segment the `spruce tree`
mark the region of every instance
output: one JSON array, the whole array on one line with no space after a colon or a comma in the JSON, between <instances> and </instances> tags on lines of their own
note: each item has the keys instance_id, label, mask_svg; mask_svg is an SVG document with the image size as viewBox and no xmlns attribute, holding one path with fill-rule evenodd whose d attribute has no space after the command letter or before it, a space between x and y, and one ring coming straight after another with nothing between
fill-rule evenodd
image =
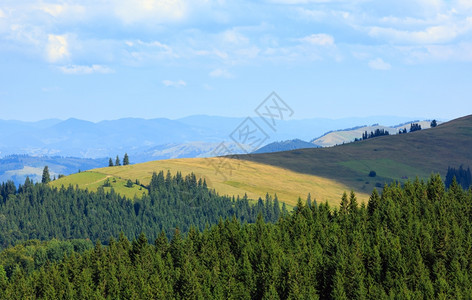
<instances>
[{"instance_id":1,"label":"spruce tree","mask_svg":"<svg viewBox=\"0 0 472 300\"><path fill-rule=\"evenodd\" d=\"M48 166L45 166L43 170L42 179L42 183L45 184L49 183L51 180L49 172Z\"/></svg>"},{"instance_id":2,"label":"spruce tree","mask_svg":"<svg viewBox=\"0 0 472 300\"><path fill-rule=\"evenodd\" d=\"M418 131L422 129L420 124L416 123L411 123L410 128L410 132Z\"/></svg>"},{"instance_id":3,"label":"spruce tree","mask_svg":"<svg viewBox=\"0 0 472 300\"><path fill-rule=\"evenodd\" d=\"M375 210L379 207L380 203L380 197L378 192L375 188L372 193L368 202L367 208L369 215L371 215L372 216Z\"/></svg>"},{"instance_id":4,"label":"spruce tree","mask_svg":"<svg viewBox=\"0 0 472 300\"><path fill-rule=\"evenodd\" d=\"M358 208L357 197L356 199L355 193L351 190L349 201L348 208L351 213L356 211Z\"/></svg>"},{"instance_id":5,"label":"spruce tree","mask_svg":"<svg viewBox=\"0 0 472 300\"><path fill-rule=\"evenodd\" d=\"M120 160L118 155L117 154L115 161L115 166L120 166L121 165Z\"/></svg>"},{"instance_id":6,"label":"spruce tree","mask_svg":"<svg viewBox=\"0 0 472 300\"><path fill-rule=\"evenodd\" d=\"M349 204L348 199L347 193L345 191L342 196L340 208L340 213L345 214L347 214Z\"/></svg>"},{"instance_id":7,"label":"spruce tree","mask_svg":"<svg viewBox=\"0 0 472 300\"><path fill-rule=\"evenodd\" d=\"M109 158L109 167L113 167L114 166L112 158Z\"/></svg>"},{"instance_id":8,"label":"spruce tree","mask_svg":"<svg viewBox=\"0 0 472 300\"><path fill-rule=\"evenodd\" d=\"M125 153L123 160L123 165L129 165L129 157L127 153Z\"/></svg>"}]
</instances>

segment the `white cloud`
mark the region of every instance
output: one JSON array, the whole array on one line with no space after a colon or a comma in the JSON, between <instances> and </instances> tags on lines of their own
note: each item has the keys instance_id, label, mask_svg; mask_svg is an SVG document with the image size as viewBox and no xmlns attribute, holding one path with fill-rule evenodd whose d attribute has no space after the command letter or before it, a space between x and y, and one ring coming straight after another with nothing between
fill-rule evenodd
<instances>
[{"instance_id":1,"label":"white cloud","mask_svg":"<svg viewBox=\"0 0 472 300\"><path fill-rule=\"evenodd\" d=\"M427 6L432 9L432 13L427 14L414 17L404 14L388 15L377 18L373 16L370 17L369 25L365 26L362 24L353 25L357 30L366 31L372 37L382 39L389 43L408 45L431 44L440 44L449 43L472 32L472 18L466 9L455 5L461 5L451 3L446 7L445 2L439 1L420 0L417 4Z\"/></svg>"},{"instance_id":2,"label":"white cloud","mask_svg":"<svg viewBox=\"0 0 472 300\"><path fill-rule=\"evenodd\" d=\"M228 30L222 33L222 38L223 42L231 44L240 45L244 45L248 43L249 41L249 39L245 36L236 30L234 29L230 30Z\"/></svg>"},{"instance_id":3,"label":"white cloud","mask_svg":"<svg viewBox=\"0 0 472 300\"><path fill-rule=\"evenodd\" d=\"M472 9L472 1L468 0L458 0L457 3L458 1L458 5L460 8L467 9Z\"/></svg>"},{"instance_id":4,"label":"white cloud","mask_svg":"<svg viewBox=\"0 0 472 300\"><path fill-rule=\"evenodd\" d=\"M168 80L163 80L162 82L165 86L170 87L183 87L187 85L185 81L181 80L176 81Z\"/></svg>"},{"instance_id":5,"label":"white cloud","mask_svg":"<svg viewBox=\"0 0 472 300\"><path fill-rule=\"evenodd\" d=\"M422 44L433 44L450 42L459 36L470 31L472 28L472 18L468 18L461 24L457 23L446 24L444 25L430 26L422 30L417 31L411 30L401 30L394 28L375 27L370 28L369 33L372 37L382 38L390 42L399 43Z\"/></svg>"},{"instance_id":6,"label":"white cloud","mask_svg":"<svg viewBox=\"0 0 472 300\"><path fill-rule=\"evenodd\" d=\"M385 62L380 58L376 58L368 62L369 67L375 70L389 70L391 69L391 65L390 64Z\"/></svg>"},{"instance_id":7,"label":"white cloud","mask_svg":"<svg viewBox=\"0 0 472 300\"><path fill-rule=\"evenodd\" d=\"M75 18L75 19L83 17L86 13L86 8L81 5L60 4L50 3L42 3L37 6L37 9L46 13L56 18L62 17L71 18Z\"/></svg>"},{"instance_id":8,"label":"white cloud","mask_svg":"<svg viewBox=\"0 0 472 300\"><path fill-rule=\"evenodd\" d=\"M180 56L174 52L173 48L168 45L162 43L158 41L145 42L140 40L134 41L125 41L125 44L132 49L129 54L135 59L148 61L156 59L169 58L177 58Z\"/></svg>"},{"instance_id":9,"label":"white cloud","mask_svg":"<svg viewBox=\"0 0 472 300\"><path fill-rule=\"evenodd\" d=\"M436 17L438 18L432 19L417 18L409 17L387 16L382 17L378 21L379 25L381 24L385 26L390 26L400 28L410 27L411 28L415 28L419 26L432 26L437 24L442 23L447 21L447 16L443 15L440 15Z\"/></svg>"},{"instance_id":10,"label":"white cloud","mask_svg":"<svg viewBox=\"0 0 472 300\"><path fill-rule=\"evenodd\" d=\"M269 1L273 3L286 4L301 4L320 3L341 2L349 2L349 0L344 1L340 0L271 0ZM353 1L351 0L351 2L355 2Z\"/></svg>"},{"instance_id":11,"label":"white cloud","mask_svg":"<svg viewBox=\"0 0 472 300\"><path fill-rule=\"evenodd\" d=\"M232 74L225 69L216 69L212 71L208 74L212 77L230 78L234 77L233 76Z\"/></svg>"},{"instance_id":12,"label":"white cloud","mask_svg":"<svg viewBox=\"0 0 472 300\"><path fill-rule=\"evenodd\" d=\"M142 66L151 63L164 63L169 62L172 60L180 58L180 54L175 52L173 47L158 41L143 41L138 39L136 40L127 40L120 43L123 48L121 53L119 54L121 59L127 64L138 66ZM182 51L182 48L179 49Z\"/></svg>"},{"instance_id":13,"label":"white cloud","mask_svg":"<svg viewBox=\"0 0 472 300\"><path fill-rule=\"evenodd\" d=\"M184 20L188 14L189 7L187 2L182 0L120 0L115 2L115 12L119 19L128 24L131 23L144 22L148 24L160 24L168 22Z\"/></svg>"},{"instance_id":14,"label":"white cloud","mask_svg":"<svg viewBox=\"0 0 472 300\"><path fill-rule=\"evenodd\" d=\"M425 63L439 61L472 62L472 43L460 43L456 45L437 45L415 46L409 46L395 47L405 58L406 62L410 64Z\"/></svg>"},{"instance_id":15,"label":"white cloud","mask_svg":"<svg viewBox=\"0 0 472 300\"><path fill-rule=\"evenodd\" d=\"M300 7L301 8L297 8L297 11L300 16L307 19L317 21L321 21L327 18L329 13L323 10L308 9Z\"/></svg>"},{"instance_id":16,"label":"white cloud","mask_svg":"<svg viewBox=\"0 0 472 300\"><path fill-rule=\"evenodd\" d=\"M85 65L69 65L67 66L63 66L59 67L59 71L60 70L65 74L86 74L99 73L104 74L113 73L114 71L110 68L105 66L99 65L93 65L89 66Z\"/></svg>"},{"instance_id":17,"label":"white cloud","mask_svg":"<svg viewBox=\"0 0 472 300\"><path fill-rule=\"evenodd\" d=\"M69 54L67 35L57 35L49 34L48 36L48 40L47 49L46 47L48 61L53 63L56 62L60 61L68 57L70 53Z\"/></svg>"},{"instance_id":18,"label":"white cloud","mask_svg":"<svg viewBox=\"0 0 472 300\"><path fill-rule=\"evenodd\" d=\"M426 58L445 61L449 60L456 61L461 61L472 62L472 43L461 43L457 45L430 45L426 47L427 55L424 57Z\"/></svg>"},{"instance_id":19,"label":"white cloud","mask_svg":"<svg viewBox=\"0 0 472 300\"><path fill-rule=\"evenodd\" d=\"M222 0L51 0L43 1L23 0L19 1L9 1L0 7L0 47L5 51L39 57L51 63L62 65L92 61L104 65L123 64L141 67L150 64L185 64L190 61L201 65L206 69L210 66L222 66L220 71L209 76L224 77L225 68L231 69L233 65L246 65L254 63L301 63L328 58L338 59L354 44L371 45L373 50L366 53L364 60L377 57L388 57L406 61L404 57L393 56L385 50L399 55L400 51L393 49L398 46L448 45L448 48L431 48L404 52L404 55L454 58L449 53L460 43L470 40L472 29L472 0L419 0L410 2L403 0L398 3L374 3L368 0L272 0L238 3ZM430 10L424 13L417 8L431 6ZM308 21L315 21L317 26L306 26ZM285 4L289 6L274 5L274 3ZM298 32L296 36L289 36L294 32ZM225 15L221 19L215 15ZM382 46L389 46L388 51Z\"/></svg>"},{"instance_id":20,"label":"white cloud","mask_svg":"<svg viewBox=\"0 0 472 300\"><path fill-rule=\"evenodd\" d=\"M203 50L199 50L193 51L193 55L194 54L198 56L214 56L224 60L228 59L229 56L227 52L216 49L211 50L213 51Z\"/></svg>"},{"instance_id":21,"label":"white cloud","mask_svg":"<svg viewBox=\"0 0 472 300\"><path fill-rule=\"evenodd\" d=\"M334 45L334 39L331 35L325 34L312 34L310 35L300 39L300 41L313 45L326 46L330 46Z\"/></svg>"},{"instance_id":22,"label":"white cloud","mask_svg":"<svg viewBox=\"0 0 472 300\"><path fill-rule=\"evenodd\" d=\"M178 55L176 55L171 47L167 45L157 41L149 42L144 42L140 40L138 40L138 44L141 45L148 47L154 47L162 50L161 53L161 54L165 54L169 56L176 57L178 57Z\"/></svg>"},{"instance_id":23,"label":"white cloud","mask_svg":"<svg viewBox=\"0 0 472 300\"><path fill-rule=\"evenodd\" d=\"M63 5L55 4L43 4L38 8L41 10L55 17L59 16L64 11L64 7Z\"/></svg>"}]
</instances>

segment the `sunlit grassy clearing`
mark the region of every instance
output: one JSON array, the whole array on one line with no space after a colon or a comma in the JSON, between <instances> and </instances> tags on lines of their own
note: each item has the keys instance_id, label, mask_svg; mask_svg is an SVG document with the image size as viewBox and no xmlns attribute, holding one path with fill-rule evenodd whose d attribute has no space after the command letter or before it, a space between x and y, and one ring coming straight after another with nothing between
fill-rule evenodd
<instances>
[{"instance_id":1,"label":"sunlit grassy clearing","mask_svg":"<svg viewBox=\"0 0 472 300\"><path fill-rule=\"evenodd\" d=\"M214 168L221 162L221 158L192 158L190 159L176 159L155 161L125 166L101 168L92 171L106 175L110 175L123 180L131 179L134 183L137 178L143 185L149 184L153 172L158 172L162 170L167 173L168 169L173 174L180 171L184 176L193 172L199 178L204 178L210 188L214 188L219 193L223 195L237 195L241 197L247 194L249 198L256 199L260 197L265 198L266 192L272 195L277 194L279 200L290 205L295 205L299 197L305 200L309 192L319 202L327 202L337 206L344 191L350 191L349 187L332 180L317 176L298 173L285 169L263 164L225 158L224 165L234 167L231 172L225 168L220 169L220 173ZM364 201L368 199L368 194L358 194L359 201Z\"/></svg>"}]
</instances>

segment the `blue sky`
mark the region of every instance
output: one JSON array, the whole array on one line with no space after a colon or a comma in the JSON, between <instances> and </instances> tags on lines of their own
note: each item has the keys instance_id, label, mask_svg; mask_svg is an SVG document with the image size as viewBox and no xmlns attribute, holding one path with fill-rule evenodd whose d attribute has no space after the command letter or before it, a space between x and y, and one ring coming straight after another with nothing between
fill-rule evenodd
<instances>
[{"instance_id":1,"label":"blue sky","mask_svg":"<svg viewBox=\"0 0 472 300\"><path fill-rule=\"evenodd\" d=\"M0 118L26 120L74 117L94 121L127 117L154 118L158 117L177 118L195 114L231 116L252 116L256 107L270 92L275 91L291 106L297 119L317 117L338 118L353 116L389 115L450 119L471 113L472 75L472 0L399 0L395 1L341 0L216 1L206 0L90 0L38 1L2 0L0 4Z\"/></svg>"}]
</instances>

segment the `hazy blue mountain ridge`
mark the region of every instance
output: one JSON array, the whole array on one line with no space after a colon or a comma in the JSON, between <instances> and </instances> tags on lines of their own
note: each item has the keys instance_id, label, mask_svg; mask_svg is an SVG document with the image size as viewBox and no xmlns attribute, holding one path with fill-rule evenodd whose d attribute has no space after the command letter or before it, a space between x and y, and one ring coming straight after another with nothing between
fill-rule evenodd
<instances>
[{"instance_id":1,"label":"hazy blue mountain ridge","mask_svg":"<svg viewBox=\"0 0 472 300\"><path fill-rule=\"evenodd\" d=\"M232 138L238 138L237 130L247 124L247 118L197 115L174 120L163 118L150 119L130 118L93 122L72 118L65 120L51 119L34 122L27 122L11 120L0 120L0 181L11 179L18 183L28 176L37 179L45 165L49 166L52 174L69 174L75 172L108 165L108 158L118 155L122 158L125 152L129 154L131 163L136 163L154 160L178 158L203 157L230 154L239 154L244 152ZM331 130L336 130L368 123L379 122L385 124L397 124L412 119L404 117L380 117L332 119L318 118L299 120L276 120L274 128L269 127L263 118L252 117L251 121L256 124L267 138L258 152L281 151L312 147L308 142L303 142ZM223 142L229 153L222 153L214 150Z\"/></svg>"}]
</instances>

